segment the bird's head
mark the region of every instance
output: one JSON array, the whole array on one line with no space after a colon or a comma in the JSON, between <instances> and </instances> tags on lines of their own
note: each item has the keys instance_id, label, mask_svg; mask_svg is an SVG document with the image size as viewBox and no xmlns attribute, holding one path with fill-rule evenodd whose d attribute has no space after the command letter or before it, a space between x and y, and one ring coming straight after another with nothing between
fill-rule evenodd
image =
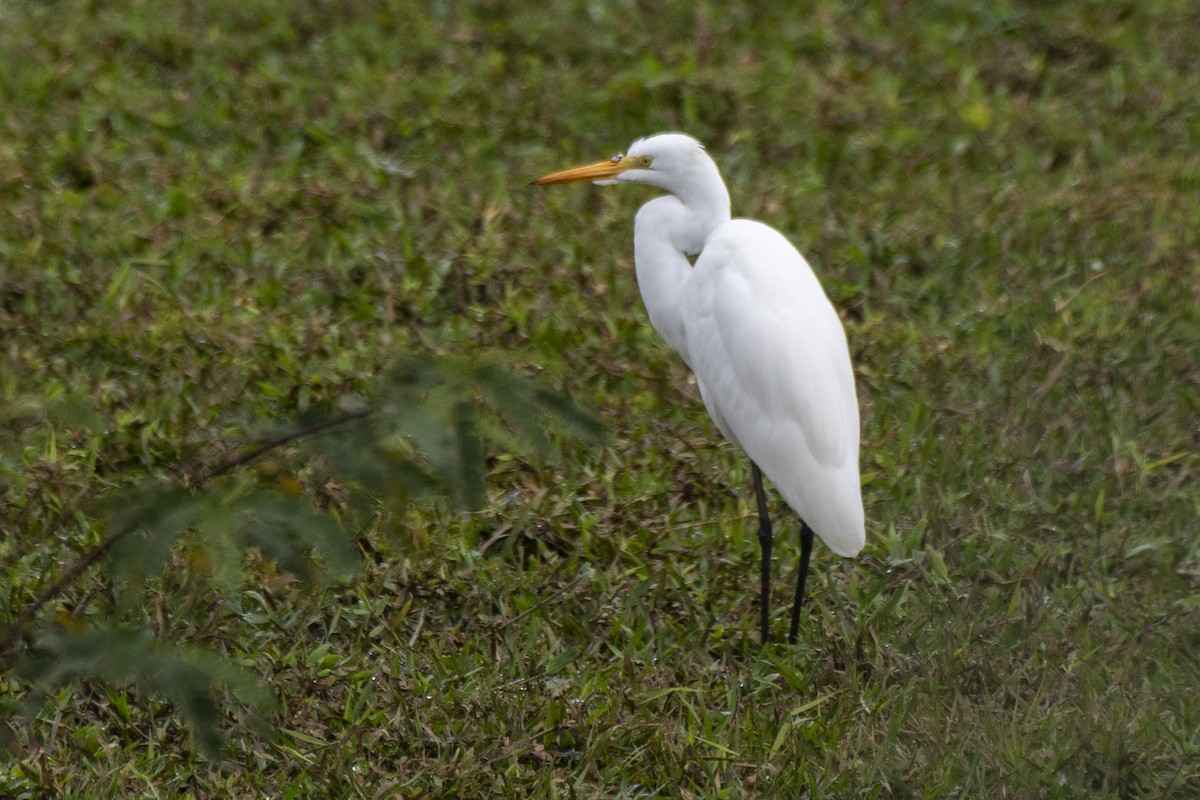
<instances>
[{"instance_id":1,"label":"bird's head","mask_svg":"<svg viewBox=\"0 0 1200 800\"><path fill-rule=\"evenodd\" d=\"M533 182L537 185L573 182L590 182L601 185L629 182L651 185L676 193L700 174L716 173L715 165L705 152L703 146L695 139L682 133L663 133L634 141L626 153L620 153L604 161L548 174Z\"/></svg>"}]
</instances>

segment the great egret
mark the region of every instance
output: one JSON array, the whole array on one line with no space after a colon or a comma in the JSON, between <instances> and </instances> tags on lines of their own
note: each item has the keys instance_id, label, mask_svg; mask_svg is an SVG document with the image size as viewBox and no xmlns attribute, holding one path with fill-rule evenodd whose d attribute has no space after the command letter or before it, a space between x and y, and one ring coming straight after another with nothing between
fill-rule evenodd
<instances>
[{"instance_id":1,"label":"great egret","mask_svg":"<svg viewBox=\"0 0 1200 800\"><path fill-rule=\"evenodd\" d=\"M697 140L679 133L664 133L635 141L626 153L601 162L549 174L535 181L538 185L573 182L648 184L671 193L648 201L637 213L633 230L637 282L653 327L693 370L704 404L721 433L745 450L751 461L761 548L761 639L769 640L770 564L773 537L762 480L764 472L801 519L801 557L788 641L796 639L814 532L839 556L856 556L866 541L859 472L859 415L847 339L836 311L804 258L778 231L761 222L731 218L729 195L716 165Z\"/></svg>"}]
</instances>

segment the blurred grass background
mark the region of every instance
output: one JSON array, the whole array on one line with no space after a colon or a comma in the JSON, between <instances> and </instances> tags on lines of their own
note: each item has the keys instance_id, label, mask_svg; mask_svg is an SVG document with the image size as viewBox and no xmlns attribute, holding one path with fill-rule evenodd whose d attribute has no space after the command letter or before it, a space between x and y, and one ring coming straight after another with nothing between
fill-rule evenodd
<instances>
[{"instance_id":1,"label":"blurred grass background","mask_svg":"<svg viewBox=\"0 0 1200 800\"><path fill-rule=\"evenodd\" d=\"M229 763L219 769L195 756L169 705L100 685L54 696L0 772L5 796L704 797L1195 797L1200 795L1200 491L1200 51L1194 2L814 2L806 4L622 2L173 2L54 0L0 4L0 549L11 568L1 610L10 618L72 556L102 535L80 503L238 442L252 420L290 415L367 386L397 353L498 354L603 418L611 433L604 447L571 450L558 466L490 452L487 509L467 516L422 504L359 532L372 564L356 582L318 594L263 570L242 598L219 598L188 570L152 588L144 615L164 633L220 651L262 677L282 699L279 739L265 742L231 721ZM686 369L648 327L632 275L631 216L649 190L529 188L537 174L621 151L638 135L681 129L705 141L730 186L735 212L776 225L807 255L845 318L860 384L868 550L851 562L818 547L802 645L758 650L755 633L756 549L746 464L709 423ZM46 406L81 398L97 425L42 418ZM789 587L798 547L784 522L775 579ZM72 602L103 593L100 574Z\"/></svg>"}]
</instances>

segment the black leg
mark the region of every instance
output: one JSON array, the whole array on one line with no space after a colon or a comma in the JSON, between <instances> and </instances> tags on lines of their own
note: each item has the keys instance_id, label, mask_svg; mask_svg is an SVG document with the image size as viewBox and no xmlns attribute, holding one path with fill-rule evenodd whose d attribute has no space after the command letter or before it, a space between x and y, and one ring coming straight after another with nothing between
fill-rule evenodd
<instances>
[{"instance_id":1,"label":"black leg","mask_svg":"<svg viewBox=\"0 0 1200 800\"><path fill-rule=\"evenodd\" d=\"M794 644L797 637L800 616L809 564L814 541L814 532L806 522L802 522L801 533L801 556L796 591L793 603L789 636L789 643Z\"/></svg>"},{"instance_id":2,"label":"black leg","mask_svg":"<svg viewBox=\"0 0 1200 800\"><path fill-rule=\"evenodd\" d=\"M759 520L758 534L761 550L760 588L761 642L764 646L769 640L771 557L773 534L768 514L765 493L762 481L762 474L757 465L751 462L754 489L756 498Z\"/></svg>"}]
</instances>

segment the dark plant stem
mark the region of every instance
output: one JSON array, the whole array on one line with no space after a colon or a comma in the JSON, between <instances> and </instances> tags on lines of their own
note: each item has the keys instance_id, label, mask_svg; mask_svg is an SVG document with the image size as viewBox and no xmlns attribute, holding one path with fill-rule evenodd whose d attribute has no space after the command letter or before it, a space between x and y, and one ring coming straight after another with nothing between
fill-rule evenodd
<instances>
[{"instance_id":1,"label":"dark plant stem","mask_svg":"<svg viewBox=\"0 0 1200 800\"><path fill-rule=\"evenodd\" d=\"M57 580L44 589L34 600L22 608L14 620L0 637L0 666L7 670L13 658L12 645L20 638L42 608L72 584L110 549L118 541L132 531L132 526L118 530L110 534L102 541L90 549L64 570Z\"/></svg>"},{"instance_id":2,"label":"dark plant stem","mask_svg":"<svg viewBox=\"0 0 1200 800\"><path fill-rule=\"evenodd\" d=\"M201 486L236 469L254 462L272 451L295 441L314 437L345 424L365 417L372 413L372 409L361 409L317 422L305 428L262 441L253 449L232 458L191 480L191 486Z\"/></svg>"},{"instance_id":3,"label":"dark plant stem","mask_svg":"<svg viewBox=\"0 0 1200 800\"><path fill-rule=\"evenodd\" d=\"M114 531L80 556L64 570L56 580L48 586L32 601L22 608L0 637L0 668L7 669L15 659L14 644L24 636L40 610L73 584L111 549L116 543L137 528L130 526ZM372 413L372 409L361 409L329 418L279 436L261 441L251 449L228 460L190 480L190 486L197 488L250 463L287 444L321 435L333 429L365 417ZM68 515L64 509L58 519L65 519Z\"/></svg>"}]
</instances>

